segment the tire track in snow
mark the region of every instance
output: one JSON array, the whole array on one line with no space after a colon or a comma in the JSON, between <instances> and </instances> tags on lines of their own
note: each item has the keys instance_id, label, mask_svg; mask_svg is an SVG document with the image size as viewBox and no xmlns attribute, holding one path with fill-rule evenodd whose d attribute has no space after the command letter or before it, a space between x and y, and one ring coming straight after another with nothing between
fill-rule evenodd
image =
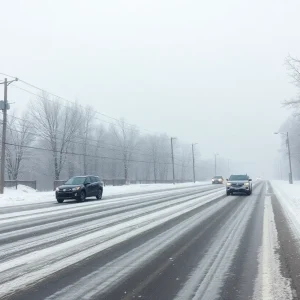
<instances>
[{"instance_id":1,"label":"tire track in snow","mask_svg":"<svg viewBox=\"0 0 300 300\"><path fill-rule=\"evenodd\" d=\"M255 206L257 199L253 194L251 197L247 197L247 201L243 201L242 206L231 215L215 237L213 242L209 247L205 255L201 259L199 263L190 275L189 278L177 295L175 300L183 300L187 299L196 300L209 300L218 299L220 291L226 277L227 272L238 248L252 212Z\"/></svg>"},{"instance_id":2,"label":"tire track in snow","mask_svg":"<svg viewBox=\"0 0 300 300\"><path fill-rule=\"evenodd\" d=\"M47 223L54 223L60 220L72 220L76 217L92 215L96 212L107 213L112 210L117 208L130 210L132 206L141 205L151 205L155 201L161 202L164 200L172 199L178 197L192 195L198 192L218 190L214 188L203 188L187 192L189 193L184 192L177 194L169 194L166 192L160 192L153 195L145 195L130 197L121 200L105 201L100 201L93 203L79 203L75 205L65 207L65 206L43 209L33 210L32 212L26 211L26 213L13 213L1 215L0 220L0 233L15 231L21 228L31 227L34 225L41 225Z\"/></svg>"},{"instance_id":3,"label":"tire track in snow","mask_svg":"<svg viewBox=\"0 0 300 300\"><path fill-rule=\"evenodd\" d=\"M178 197L173 200L170 200L160 203L159 200L151 201L151 204L146 207L141 207L140 205L136 205L137 209L128 211L126 209L125 213L119 213L120 210L115 210L115 213L111 216L105 217L105 214L99 213L95 213L96 217L94 217L92 221L86 221L86 217L80 217L80 221L84 221L84 226L74 227L69 226L66 228L65 226L61 229L55 231L24 239L20 239L17 241L0 246L0 263L4 260L10 259L18 255L23 255L29 252L32 248L37 247L40 249L64 242L76 238L119 224L138 217L177 205L199 197L200 194L203 196L215 193L215 191L205 191L195 195L193 192L192 196ZM11 233L10 233L0 235L0 241L7 238L11 239ZM33 228L30 228L30 232L36 234ZM66 221L61 221L62 225L66 225ZM20 232L15 232L14 234L20 235ZM39 226L37 230L42 230ZM24 230L26 234L28 230Z\"/></svg>"}]
</instances>

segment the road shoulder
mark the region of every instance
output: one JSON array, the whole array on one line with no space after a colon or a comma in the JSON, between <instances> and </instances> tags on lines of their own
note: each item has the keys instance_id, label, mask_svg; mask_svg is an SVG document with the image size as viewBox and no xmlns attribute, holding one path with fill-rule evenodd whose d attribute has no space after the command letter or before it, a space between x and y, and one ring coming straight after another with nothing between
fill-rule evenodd
<instances>
[{"instance_id":1,"label":"road shoulder","mask_svg":"<svg viewBox=\"0 0 300 300\"><path fill-rule=\"evenodd\" d=\"M279 201L273 191L272 187L269 185L269 193L273 210L275 226L277 232L278 246L276 252L278 256L280 264L280 271L283 277L290 281L290 285L292 290L292 299L295 300L300 298L296 295L300 295L300 282L299 278L300 270L300 262L299 239L295 235L292 230L282 207Z\"/></svg>"}]
</instances>

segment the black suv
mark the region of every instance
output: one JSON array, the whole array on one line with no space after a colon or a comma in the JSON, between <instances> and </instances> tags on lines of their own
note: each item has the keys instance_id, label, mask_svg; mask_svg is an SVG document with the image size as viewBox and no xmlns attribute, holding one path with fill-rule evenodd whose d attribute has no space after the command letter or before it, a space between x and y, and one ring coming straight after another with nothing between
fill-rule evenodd
<instances>
[{"instance_id":1,"label":"black suv","mask_svg":"<svg viewBox=\"0 0 300 300\"><path fill-rule=\"evenodd\" d=\"M66 199L75 199L79 202L85 201L86 197L96 196L97 199L101 199L103 192L103 184L98 176L94 176L88 175L90 176L76 176L71 178L62 185L56 188L56 196L57 202L62 203Z\"/></svg>"}]
</instances>

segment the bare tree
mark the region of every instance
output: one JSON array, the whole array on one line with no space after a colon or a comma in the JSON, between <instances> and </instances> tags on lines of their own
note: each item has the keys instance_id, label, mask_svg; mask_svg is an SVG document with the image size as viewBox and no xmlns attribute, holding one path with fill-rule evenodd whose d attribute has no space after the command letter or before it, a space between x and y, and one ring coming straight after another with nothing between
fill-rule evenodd
<instances>
[{"instance_id":1,"label":"bare tree","mask_svg":"<svg viewBox=\"0 0 300 300\"><path fill-rule=\"evenodd\" d=\"M293 172L296 179L300 178L300 141L299 137L300 125L300 116L298 115L294 115L290 117L281 125L279 131L284 132L289 132L289 136L290 148L292 158ZM286 136L282 134L281 139L281 144L280 155L284 164L286 167L286 171L288 174L288 154L286 140Z\"/></svg>"},{"instance_id":2,"label":"bare tree","mask_svg":"<svg viewBox=\"0 0 300 300\"><path fill-rule=\"evenodd\" d=\"M155 184L157 181L158 172L159 152L159 137L155 135L150 135L146 137L145 138L145 143L147 146L147 153L149 153L149 155L147 155L147 160L150 157L152 168L154 180ZM146 173L147 180L149 178L148 174L149 172ZM145 165L147 171L148 171L149 167Z\"/></svg>"},{"instance_id":3,"label":"bare tree","mask_svg":"<svg viewBox=\"0 0 300 300\"><path fill-rule=\"evenodd\" d=\"M114 137L116 142L120 148L121 150L121 154L124 172L124 178L126 182L128 182L129 174L130 161L132 160L134 149L136 149L138 142L139 133L137 129L134 126L126 124L125 120L124 119L120 119L115 125L110 125L110 129Z\"/></svg>"},{"instance_id":4,"label":"bare tree","mask_svg":"<svg viewBox=\"0 0 300 300\"><path fill-rule=\"evenodd\" d=\"M159 179L162 180L168 180L169 170L171 166L170 157L171 159L170 146L170 138L166 135L160 135L159 138L159 147L160 151L159 154L158 167L158 171Z\"/></svg>"},{"instance_id":5,"label":"bare tree","mask_svg":"<svg viewBox=\"0 0 300 300\"><path fill-rule=\"evenodd\" d=\"M103 144L104 140L105 130L103 126L98 126L96 129L96 134L95 132L96 139L96 143L94 151L95 160L94 161L94 172L95 174L99 174L99 169L101 169L101 168L102 159L97 157L101 157L101 152L102 154L101 147ZM101 176L103 176L103 174L101 171Z\"/></svg>"},{"instance_id":6,"label":"bare tree","mask_svg":"<svg viewBox=\"0 0 300 300\"><path fill-rule=\"evenodd\" d=\"M190 165L192 156L190 149L190 147L186 145L182 145L181 148L181 158L178 163L180 166L180 168L179 173L180 171L179 177L180 177L182 181L187 180L187 174L186 176L187 171L187 167Z\"/></svg>"},{"instance_id":7,"label":"bare tree","mask_svg":"<svg viewBox=\"0 0 300 300\"><path fill-rule=\"evenodd\" d=\"M292 78L292 82L296 87L300 88L300 61L299 59L288 56L285 61L285 63L289 72L289 76ZM300 106L300 95L298 95L298 97L294 99L284 101L283 104L286 106L299 110Z\"/></svg>"},{"instance_id":8,"label":"bare tree","mask_svg":"<svg viewBox=\"0 0 300 300\"><path fill-rule=\"evenodd\" d=\"M8 119L7 127L8 133L6 149L6 167L8 176L10 180L17 180L19 175L22 170L22 165L24 160L30 158L29 156L30 150L27 148L34 142L34 129L31 129L30 123L27 118L27 114L25 112L22 118L16 118L14 115L9 118Z\"/></svg>"},{"instance_id":9,"label":"bare tree","mask_svg":"<svg viewBox=\"0 0 300 300\"><path fill-rule=\"evenodd\" d=\"M89 163L90 161L88 157L89 147L89 140L91 137L93 133L93 126L92 128L94 118L95 116L95 112L92 107L88 106L84 109L84 113L82 117L82 133L81 131L82 137L82 141L83 161L83 171L85 175L88 174L89 170Z\"/></svg>"},{"instance_id":10,"label":"bare tree","mask_svg":"<svg viewBox=\"0 0 300 300\"><path fill-rule=\"evenodd\" d=\"M66 159L69 148L79 130L79 125L81 122L81 116L78 108L76 104L66 104L57 97L52 97L44 91L36 100L31 102L31 112L35 128L42 137L42 140L46 142L48 149L52 151L54 172L54 176L55 180L58 180Z\"/></svg>"},{"instance_id":11,"label":"bare tree","mask_svg":"<svg viewBox=\"0 0 300 300\"><path fill-rule=\"evenodd\" d=\"M78 163L76 159L78 158L72 153L75 153L76 149L75 144L76 143L72 142L69 148L70 152L71 152L67 157L68 173L68 177L73 177L75 174L75 165Z\"/></svg>"}]
</instances>

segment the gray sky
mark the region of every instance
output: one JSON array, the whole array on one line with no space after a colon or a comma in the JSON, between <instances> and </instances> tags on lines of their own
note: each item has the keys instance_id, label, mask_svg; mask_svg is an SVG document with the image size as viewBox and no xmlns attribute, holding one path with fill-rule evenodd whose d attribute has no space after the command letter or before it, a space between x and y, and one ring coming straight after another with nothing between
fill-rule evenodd
<instances>
[{"instance_id":1,"label":"gray sky","mask_svg":"<svg viewBox=\"0 0 300 300\"><path fill-rule=\"evenodd\" d=\"M278 137L273 135L289 113L281 107L281 102L295 95L297 90L290 84L284 64L285 57L289 54L300 57L299 20L300 4L298 0L247 0L178 1L174 0L126 1L23 0L16 1L1 1L0 23L1 27L0 72L14 75L66 98L94 105L97 110L115 117L123 116L131 123L155 132L165 132L187 142L197 142L203 158L211 158L216 151L225 159L241 162L241 170L269 175L277 156ZM11 87L9 91L9 100L19 107L24 108L30 96Z\"/></svg>"}]
</instances>

